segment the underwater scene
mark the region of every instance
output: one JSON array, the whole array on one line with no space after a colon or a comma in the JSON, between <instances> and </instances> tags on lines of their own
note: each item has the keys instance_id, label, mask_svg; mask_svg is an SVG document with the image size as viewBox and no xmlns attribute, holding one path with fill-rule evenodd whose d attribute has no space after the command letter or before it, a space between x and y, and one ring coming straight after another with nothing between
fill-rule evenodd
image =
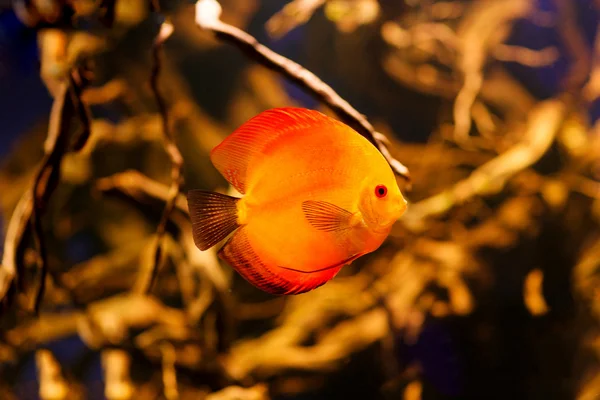
<instances>
[{"instance_id":1,"label":"underwater scene","mask_svg":"<svg viewBox=\"0 0 600 400\"><path fill-rule=\"evenodd\" d=\"M0 400L137 400L600 400L600 0L0 0Z\"/></svg>"}]
</instances>

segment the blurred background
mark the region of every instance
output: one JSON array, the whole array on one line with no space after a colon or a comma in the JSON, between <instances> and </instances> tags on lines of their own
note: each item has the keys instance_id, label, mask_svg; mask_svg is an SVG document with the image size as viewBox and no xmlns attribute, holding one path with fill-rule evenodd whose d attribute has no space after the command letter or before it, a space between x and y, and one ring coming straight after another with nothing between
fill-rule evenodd
<instances>
[{"instance_id":1,"label":"blurred background","mask_svg":"<svg viewBox=\"0 0 600 400\"><path fill-rule=\"evenodd\" d=\"M318 399L600 399L600 31L600 2L588 0L205 0L196 24L194 2L173 0L0 0L0 380L1 399ZM273 297L249 285L211 251L199 252L193 244L184 193L191 188L232 191L209 161L208 152L243 122L269 107L302 106L337 116L310 88L267 66L240 33L222 33L235 26L269 48L309 69L361 113L387 138L390 154L410 169L411 181L397 177L410 206L380 249L344 268L334 280L306 295ZM213 12L221 5L220 23Z\"/></svg>"}]
</instances>

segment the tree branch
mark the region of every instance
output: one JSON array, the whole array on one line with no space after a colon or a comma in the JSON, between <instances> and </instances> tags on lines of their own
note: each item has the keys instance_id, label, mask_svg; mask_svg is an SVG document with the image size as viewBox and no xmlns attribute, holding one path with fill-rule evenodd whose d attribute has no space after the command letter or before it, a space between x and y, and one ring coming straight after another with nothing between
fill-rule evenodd
<instances>
[{"instance_id":1,"label":"tree branch","mask_svg":"<svg viewBox=\"0 0 600 400\"><path fill-rule=\"evenodd\" d=\"M183 158L175 143L173 136L170 130L167 107L162 97L158 88L158 80L161 66L160 55L162 45L172 32L174 27L167 21L162 23L159 33L154 42L152 50L153 62L152 72L150 82L162 119L163 139L164 144L172 164L171 175L171 186L169 187L167 200L159 223L157 228L155 240L154 261L149 273L143 269L140 273L140 277L135 286L135 290L146 293L150 291L154 283L163 260L163 245L162 240L166 230L170 215L174 208L179 194L182 182L182 174Z\"/></svg>"},{"instance_id":2,"label":"tree branch","mask_svg":"<svg viewBox=\"0 0 600 400\"><path fill-rule=\"evenodd\" d=\"M471 12L462 21L457 33L460 45L458 67L463 76L463 84L455 100L453 113L454 117L454 138L463 145L467 143L468 138L471 127L471 109L483 85L483 68L485 64L490 50L494 48L502 38L499 34L509 22L524 15L530 10L531 4L526 0L510 0L499 2L483 2L475 4Z\"/></svg>"},{"instance_id":3,"label":"tree branch","mask_svg":"<svg viewBox=\"0 0 600 400\"><path fill-rule=\"evenodd\" d=\"M474 196L490 192L495 193L502 189L509 178L529 167L543 156L554 141L568 108L562 100L553 99L541 103L531 112L526 131L521 141L506 151L477 169L466 179L462 180L443 192L411 205L403 220L407 226L418 228L425 218L442 215L456 205L464 203Z\"/></svg>"},{"instance_id":4,"label":"tree branch","mask_svg":"<svg viewBox=\"0 0 600 400\"><path fill-rule=\"evenodd\" d=\"M231 43L266 67L279 73L296 83L309 92L315 97L325 103L343 119L356 128L359 133L364 136L376 146L386 159L394 171L407 182L410 182L410 174L407 167L399 161L392 157L385 143L386 139L384 135L376 131L366 118L355 109L329 86L314 74L293 61L280 55L261 44L252 36L240 29L220 21L221 5L215 0L198 0L196 4L196 24L202 29L214 33L219 39Z\"/></svg>"}]
</instances>

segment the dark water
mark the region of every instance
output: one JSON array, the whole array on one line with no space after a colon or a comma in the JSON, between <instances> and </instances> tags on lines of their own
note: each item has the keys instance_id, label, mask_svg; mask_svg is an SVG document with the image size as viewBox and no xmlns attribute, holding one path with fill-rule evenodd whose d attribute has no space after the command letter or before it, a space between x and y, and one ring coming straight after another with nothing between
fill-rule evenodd
<instances>
[{"instance_id":1,"label":"dark water","mask_svg":"<svg viewBox=\"0 0 600 400\"><path fill-rule=\"evenodd\" d=\"M533 322L521 304L502 304L493 318L476 314L468 318L478 318L482 332L491 325L502 328L493 330L491 335L500 335L498 348L484 349L479 346L479 337L464 335L465 321L432 319L427 321L416 344L407 344L399 337L396 344L397 358L401 364L417 360L423 369L425 399L450 399L473 398L473 393L483 386L490 386L489 399L554 399L568 398L568 391L532 390L522 378L534 371L544 371L546 356L533 354L529 344L549 331L559 330L568 324L569 299L560 298L561 290L555 290L556 297L549 297L549 301L563 306L563 312L553 321L552 316ZM336 64L323 59L324 49L334 46L334 31L325 28L326 22L320 11L314 16L316 23L296 29L280 40L270 40L263 30L264 22L286 2L280 1L266 1L250 24L250 32L268 46L310 68L364 114L385 118L404 141L422 141L426 139L435 121L421 110L431 110L437 100L393 86L382 73L373 78L396 97L406 98L406 104L387 104L384 96L364 93L349 77L337 73ZM21 25L11 11L0 13L0 158L5 157L22 134L47 117L52 101L39 77L37 45L34 32ZM240 73L248 62L233 48L222 48L209 55L191 56L182 61L180 66L189 80L197 102L217 119L225 118L223 111L230 100ZM506 68L536 96L541 99L552 97L563 89L564 80L573 63L557 30L553 27L542 26L529 20L521 20L515 25L507 43L535 49L556 46L561 54L557 62L549 66L532 68L515 63L506 63ZM376 370L366 374L362 364L375 362L365 353L357 356L343 374L332 376L330 384L321 393L299 396L295 399L359 399L380 398L377 392L384 379ZM49 345L66 369L71 365L85 365L85 369L77 372L88 386L90 398L102 398L101 370L98 357L90 355L80 339L73 337ZM36 374L33 356L14 369L0 368L1 372L17 379L16 390L23 398L37 398ZM600 19L592 0L573 0L577 3L578 20L591 51ZM70 258L75 261L88 259L95 250L86 238L76 237L70 247ZM557 342L557 356L565 367L556 371L555 379L568 379L569 353L574 350ZM287 93L306 107L315 107L316 101L294 85L284 81ZM537 7L558 18L556 3L552 0L538 0ZM357 57L376 57L381 46L374 39L361 50L373 52L368 55L357 50ZM600 100L596 100L588 110L591 122L600 119ZM506 278L505 284L498 287L507 294L498 298L508 299L511 291L520 290ZM554 382L538 382L539 387L562 387ZM319 28L321 32L316 40L313 30ZM218 80L205 77L220 76ZM361 383L349 385L348 381Z\"/></svg>"}]
</instances>

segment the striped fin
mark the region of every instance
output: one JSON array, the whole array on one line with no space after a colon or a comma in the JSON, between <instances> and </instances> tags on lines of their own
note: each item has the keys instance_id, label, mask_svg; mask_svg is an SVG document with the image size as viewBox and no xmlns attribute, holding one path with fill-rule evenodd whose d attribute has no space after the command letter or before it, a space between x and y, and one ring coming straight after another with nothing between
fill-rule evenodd
<instances>
[{"instance_id":1,"label":"striped fin","mask_svg":"<svg viewBox=\"0 0 600 400\"><path fill-rule=\"evenodd\" d=\"M199 190L191 190L187 192L188 205L192 226L193 238L196 245L202 251L209 249L224 239L236 229L239 227L237 220L237 204L238 198L214 192Z\"/></svg>"},{"instance_id":2,"label":"striped fin","mask_svg":"<svg viewBox=\"0 0 600 400\"><path fill-rule=\"evenodd\" d=\"M337 274L343 265L335 266L318 271L312 272L299 271L291 269L267 265L257 254L252 247L246 231L249 226L245 226L236 231L232 238L218 252L219 257L228 263L248 282L262 291L275 295L288 295L305 293L323 285Z\"/></svg>"},{"instance_id":3,"label":"striped fin","mask_svg":"<svg viewBox=\"0 0 600 400\"><path fill-rule=\"evenodd\" d=\"M351 228L354 214L330 202L309 200L302 203L302 210L309 223L314 227L319 230L328 232L345 230Z\"/></svg>"},{"instance_id":4,"label":"striped fin","mask_svg":"<svg viewBox=\"0 0 600 400\"><path fill-rule=\"evenodd\" d=\"M286 107L288 108L276 108L265 111L252 118L242 125L211 151L210 157L213 164L225 178L233 186L242 194L246 194L246 183L250 165L262 156L268 145L277 141L283 137L307 129L340 126L340 122L317 111L300 108Z\"/></svg>"}]
</instances>

